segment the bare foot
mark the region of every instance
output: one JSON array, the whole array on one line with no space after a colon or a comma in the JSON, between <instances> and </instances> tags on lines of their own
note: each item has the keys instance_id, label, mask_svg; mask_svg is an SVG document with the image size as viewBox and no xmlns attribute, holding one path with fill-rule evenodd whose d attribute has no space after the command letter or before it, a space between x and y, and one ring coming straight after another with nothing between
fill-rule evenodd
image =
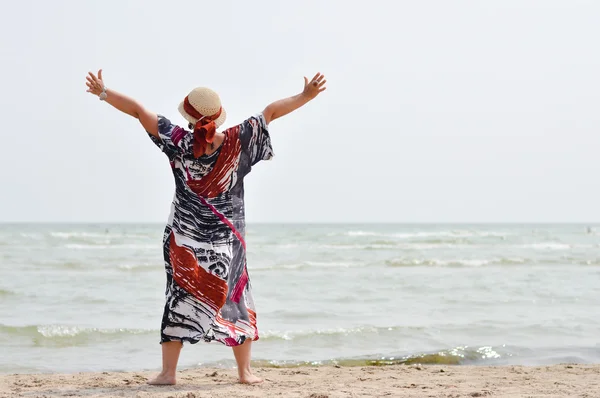
<instances>
[{"instance_id":1,"label":"bare foot","mask_svg":"<svg viewBox=\"0 0 600 398\"><path fill-rule=\"evenodd\" d=\"M147 384L152 385L175 385L176 383L176 379L175 375L168 375L164 373L161 372L160 374L153 379L148 381Z\"/></svg>"},{"instance_id":2,"label":"bare foot","mask_svg":"<svg viewBox=\"0 0 600 398\"><path fill-rule=\"evenodd\" d=\"M261 383L264 381L263 379L253 375L253 374L249 372L245 372L242 376L240 374L239 383L244 384L248 384L252 385Z\"/></svg>"}]
</instances>

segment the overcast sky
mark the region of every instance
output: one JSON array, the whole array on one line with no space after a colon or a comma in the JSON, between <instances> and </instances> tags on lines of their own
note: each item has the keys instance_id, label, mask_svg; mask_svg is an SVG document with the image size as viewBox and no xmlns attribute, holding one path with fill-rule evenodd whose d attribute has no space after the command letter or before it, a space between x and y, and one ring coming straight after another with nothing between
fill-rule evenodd
<instances>
[{"instance_id":1,"label":"overcast sky","mask_svg":"<svg viewBox=\"0 0 600 398\"><path fill-rule=\"evenodd\" d=\"M600 137L600 2L571 0L423 1L292 1L270 0L241 1L141 1L3 1L3 21L0 25L2 68L0 75L1 118L0 179L2 190L0 221L93 221L164 222L168 217L174 186L167 159L151 142L137 122L85 92L85 74L103 67L106 86L132 96L177 123L184 123L177 111L178 102L195 86L209 86L219 92L228 113L227 127L237 124L275 100L300 92L304 75L325 72L329 83L327 92L295 113L270 124L276 158L258 165L245 181L248 222L507 222L600 221L599 149Z\"/></svg>"}]
</instances>

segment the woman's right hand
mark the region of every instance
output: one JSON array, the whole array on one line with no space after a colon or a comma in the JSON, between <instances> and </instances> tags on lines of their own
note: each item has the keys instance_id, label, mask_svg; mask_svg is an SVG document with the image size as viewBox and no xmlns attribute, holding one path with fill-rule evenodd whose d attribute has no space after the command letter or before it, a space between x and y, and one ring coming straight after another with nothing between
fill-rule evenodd
<instances>
[{"instance_id":1,"label":"woman's right hand","mask_svg":"<svg viewBox=\"0 0 600 398\"><path fill-rule=\"evenodd\" d=\"M87 92L99 96L103 91L105 86L104 85L102 77L102 69L100 69L97 76L90 72L87 77L87 81L86 84L88 88Z\"/></svg>"}]
</instances>

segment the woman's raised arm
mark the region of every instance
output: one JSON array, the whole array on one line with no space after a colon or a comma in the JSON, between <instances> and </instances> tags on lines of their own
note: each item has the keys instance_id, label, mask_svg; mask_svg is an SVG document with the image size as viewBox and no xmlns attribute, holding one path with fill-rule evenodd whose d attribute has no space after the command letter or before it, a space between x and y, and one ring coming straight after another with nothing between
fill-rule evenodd
<instances>
[{"instance_id":1,"label":"woman's raised arm","mask_svg":"<svg viewBox=\"0 0 600 398\"><path fill-rule=\"evenodd\" d=\"M87 92L96 95L117 109L125 113L138 119L146 131L152 135L158 138L158 118L156 114L147 110L139 103L135 100L106 87L104 84L102 76L102 70L99 70L97 76L90 71L86 83L88 88Z\"/></svg>"},{"instance_id":2,"label":"woman's raised arm","mask_svg":"<svg viewBox=\"0 0 600 398\"><path fill-rule=\"evenodd\" d=\"M303 92L297 95L277 101L267 106L263 112L263 115L267 124L276 119L292 112L304 105L326 89L325 84L326 83L325 76L320 73L317 73L310 82L304 77L305 82Z\"/></svg>"}]
</instances>

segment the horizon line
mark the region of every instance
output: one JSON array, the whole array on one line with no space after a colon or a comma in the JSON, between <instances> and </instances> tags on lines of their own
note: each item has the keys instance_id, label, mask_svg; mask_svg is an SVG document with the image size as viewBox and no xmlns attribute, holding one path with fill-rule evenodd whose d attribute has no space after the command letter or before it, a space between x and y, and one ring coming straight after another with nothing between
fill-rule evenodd
<instances>
[{"instance_id":1,"label":"horizon line","mask_svg":"<svg viewBox=\"0 0 600 398\"><path fill-rule=\"evenodd\" d=\"M348 222L332 221L246 221L246 224L281 225L493 225L508 225L523 224L532 225L536 224L545 225L554 224L552 225L566 224L577 225L600 224L600 221L352 221ZM114 225L118 224L125 225L166 225L166 221L0 221L0 225L55 225L59 224L66 225L87 225L91 224L100 225Z\"/></svg>"}]
</instances>

